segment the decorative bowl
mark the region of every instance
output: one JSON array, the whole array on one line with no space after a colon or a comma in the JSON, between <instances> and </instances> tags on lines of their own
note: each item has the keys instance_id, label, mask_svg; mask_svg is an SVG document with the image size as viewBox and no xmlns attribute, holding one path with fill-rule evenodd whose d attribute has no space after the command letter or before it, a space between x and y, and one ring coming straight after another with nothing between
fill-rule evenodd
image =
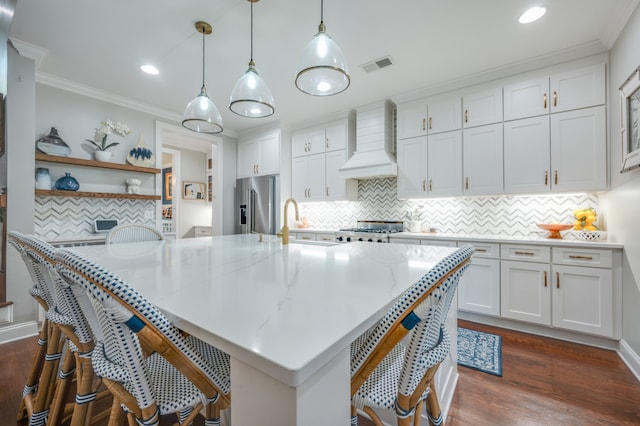
<instances>
[{"instance_id":1,"label":"decorative bowl","mask_svg":"<svg viewBox=\"0 0 640 426\"><path fill-rule=\"evenodd\" d=\"M576 232L576 236L580 239L586 241L597 241L605 238L606 236L606 231L600 231L596 230L596 231L581 230Z\"/></svg>"},{"instance_id":2,"label":"decorative bowl","mask_svg":"<svg viewBox=\"0 0 640 426\"><path fill-rule=\"evenodd\" d=\"M550 232L547 238L558 239L562 239L562 234L561 236L560 231L564 231L569 229L574 226L570 224L536 224L540 228L546 230Z\"/></svg>"}]
</instances>

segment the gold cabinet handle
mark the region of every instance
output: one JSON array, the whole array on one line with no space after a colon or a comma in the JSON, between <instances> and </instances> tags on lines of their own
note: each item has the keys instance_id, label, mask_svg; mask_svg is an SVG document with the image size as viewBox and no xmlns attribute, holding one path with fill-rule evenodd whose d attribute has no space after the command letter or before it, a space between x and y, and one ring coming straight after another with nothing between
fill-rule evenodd
<instances>
[{"instance_id":1,"label":"gold cabinet handle","mask_svg":"<svg viewBox=\"0 0 640 426\"><path fill-rule=\"evenodd\" d=\"M326 190L326 196L329 197L329 188L327 185Z\"/></svg>"},{"instance_id":2,"label":"gold cabinet handle","mask_svg":"<svg viewBox=\"0 0 640 426\"><path fill-rule=\"evenodd\" d=\"M426 179L423 179L422 186L423 192L427 191L426 190Z\"/></svg>"},{"instance_id":3,"label":"gold cabinet handle","mask_svg":"<svg viewBox=\"0 0 640 426\"><path fill-rule=\"evenodd\" d=\"M554 172L554 184L557 185L558 183L558 172L556 169Z\"/></svg>"},{"instance_id":4,"label":"gold cabinet handle","mask_svg":"<svg viewBox=\"0 0 640 426\"><path fill-rule=\"evenodd\" d=\"M259 165L260 164L256 165L256 173L259 174Z\"/></svg>"},{"instance_id":5,"label":"gold cabinet handle","mask_svg":"<svg viewBox=\"0 0 640 426\"><path fill-rule=\"evenodd\" d=\"M593 258L592 256L574 255L569 255L570 260L571 259L586 260L593 260Z\"/></svg>"},{"instance_id":6,"label":"gold cabinet handle","mask_svg":"<svg viewBox=\"0 0 640 426\"><path fill-rule=\"evenodd\" d=\"M464 116L465 123L468 123L468 110L465 109Z\"/></svg>"},{"instance_id":7,"label":"gold cabinet handle","mask_svg":"<svg viewBox=\"0 0 640 426\"><path fill-rule=\"evenodd\" d=\"M422 131L425 131L426 129L426 120L424 117L422 120Z\"/></svg>"},{"instance_id":8,"label":"gold cabinet handle","mask_svg":"<svg viewBox=\"0 0 640 426\"><path fill-rule=\"evenodd\" d=\"M306 240L311 240L311 237L309 236L303 236L299 239Z\"/></svg>"},{"instance_id":9,"label":"gold cabinet handle","mask_svg":"<svg viewBox=\"0 0 640 426\"><path fill-rule=\"evenodd\" d=\"M536 254L532 252L516 251L513 253L516 255L520 255L533 256Z\"/></svg>"},{"instance_id":10,"label":"gold cabinet handle","mask_svg":"<svg viewBox=\"0 0 640 426\"><path fill-rule=\"evenodd\" d=\"M429 179L429 191L432 191L432 179Z\"/></svg>"},{"instance_id":11,"label":"gold cabinet handle","mask_svg":"<svg viewBox=\"0 0 640 426\"><path fill-rule=\"evenodd\" d=\"M431 129L432 129L432 117L429 117L429 124L428 128Z\"/></svg>"},{"instance_id":12,"label":"gold cabinet handle","mask_svg":"<svg viewBox=\"0 0 640 426\"><path fill-rule=\"evenodd\" d=\"M483 253L488 251L487 249L481 248L475 248L474 251L476 252L480 252L478 253L482 252Z\"/></svg>"},{"instance_id":13,"label":"gold cabinet handle","mask_svg":"<svg viewBox=\"0 0 640 426\"><path fill-rule=\"evenodd\" d=\"M469 177L465 177L465 189L468 190L469 188Z\"/></svg>"},{"instance_id":14,"label":"gold cabinet handle","mask_svg":"<svg viewBox=\"0 0 640 426\"><path fill-rule=\"evenodd\" d=\"M557 97L558 99L557 93L555 90L553 93L553 106L556 107L557 105Z\"/></svg>"},{"instance_id":15,"label":"gold cabinet handle","mask_svg":"<svg viewBox=\"0 0 640 426\"><path fill-rule=\"evenodd\" d=\"M544 176L544 185L547 186L548 184L548 171L545 171Z\"/></svg>"},{"instance_id":16,"label":"gold cabinet handle","mask_svg":"<svg viewBox=\"0 0 640 426\"><path fill-rule=\"evenodd\" d=\"M546 288L548 286L548 282L547 271L544 271L544 287Z\"/></svg>"},{"instance_id":17,"label":"gold cabinet handle","mask_svg":"<svg viewBox=\"0 0 640 426\"><path fill-rule=\"evenodd\" d=\"M561 288L560 287L560 273L558 272L556 272L557 284L557 289Z\"/></svg>"},{"instance_id":18,"label":"gold cabinet handle","mask_svg":"<svg viewBox=\"0 0 640 426\"><path fill-rule=\"evenodd\" d=\"M329 140L330 139L326 138L326 146L325 144L326 148L329 148Z\"/></svg>"},{"instance_id":19,"label":"gold cabinet handle","mask_svg":"<svg viewBox=\"0 0 640 426\"><path fill-rule=\"evenodd\" d=\"M544 93L543 98L543 108L546 109L547 107L547 93Z\"/></svg>"}]
</instances>

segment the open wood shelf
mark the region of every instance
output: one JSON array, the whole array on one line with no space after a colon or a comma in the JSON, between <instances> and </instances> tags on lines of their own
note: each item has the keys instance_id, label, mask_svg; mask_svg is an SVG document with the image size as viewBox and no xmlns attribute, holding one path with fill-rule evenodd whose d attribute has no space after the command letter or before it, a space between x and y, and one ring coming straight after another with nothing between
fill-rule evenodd
<instances>
[{"instance_id":1,"label":"open wood shelf","mask_svg":"<svg viewBox=\"0 0 640 426\"><path fill-rule=\"evenodd\" d=\"M160 200L162 196L156 195L145 195L137 194L115 193L93 192L70 191L58 190L45 190L35 189L35 196L49 196L72 197L104 198L132 199L143 200Z\"/></svg>"},{"instance_id":2,"label":"open wood shelf","mask_svg":"<svg viewBox=\"0 0 640 426\"><path fill-rule=\"evenodd\" d=\"M161 170L157 168L143 167L125 164L121 164L76 158L65 157L42 154L43 153L36 152L35 159L37 161L44 161L54 163L68 164L75 165L119 170L153 174L159 174Z\"/></svg>"}]
</instances>

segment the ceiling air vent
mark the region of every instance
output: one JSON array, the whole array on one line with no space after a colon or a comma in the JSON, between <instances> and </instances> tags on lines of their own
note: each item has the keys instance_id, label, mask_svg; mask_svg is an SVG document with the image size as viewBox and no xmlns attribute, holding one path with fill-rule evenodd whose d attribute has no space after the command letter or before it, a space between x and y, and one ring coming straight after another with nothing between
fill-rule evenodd
<instances>
[{"instance_id":1,"label":"ceiling air vent","mask_svg":"<svg viewBox=\"0 0 640 426\"><path fill-rule=\"evenodd\" d=\"M380 58L360 66L362 69L368 73L387 67L393 64L390 56L387 56Z\"/></svg>"}]
</instances>

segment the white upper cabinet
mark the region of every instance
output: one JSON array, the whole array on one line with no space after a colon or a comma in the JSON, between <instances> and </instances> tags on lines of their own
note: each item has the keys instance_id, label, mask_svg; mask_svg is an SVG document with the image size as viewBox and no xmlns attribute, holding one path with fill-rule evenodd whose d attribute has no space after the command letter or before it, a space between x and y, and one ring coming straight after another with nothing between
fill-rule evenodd
<instances>
[{"instance_id":1,"label":"white upper cabinet","mask_svg":"<svg viewBox=\"0 0 640 426\"><path fill-rule=\"evenodd\" d=\"M582 68L562 73L552 74L550 78L550 104L551 112L559 112L599 105L606 104L606 95L605 64L598 64L591 66Z\"/></svg>"},{"instance_id":2,"label":"white upper cabinet","mask_svg":"<svg viewBox=\"0 0 640 426\"><path fill-rule=\"evenodd\" d=\"M280 130L275 130L243 140L238 141L238 149L237 178L277 174L280 172Z\"/></svg>"},{"instance_id":3,"label":"white upper cabinet","mask_svg":"<svg viewBox=\"0 0 640 426\"><path fill-rule=\"evenodd\" d=\"M459 95L451 94L452 95L440 96L404 103L397 106L397 139L404 139L454 130L460 129L462 120L461 109L461 99Z\"/></svg>"},{"instance_id":4,"label":"white upper cabinet","mask_svg":"<svg viewBox=\"0 0 640 426\"><path fill-rule=\"evenodd\" d=\"M504 122L504 176L506 193L539 193L548 192L551 186L550 173L550 134L549 115L526 119Z\"/></svg>"},{"instance_id":5,"label":"white upper cabinet","mask_svg":"<svg viewBox=\"0 0 640 426\"><path fill-rule=\"evenodd\" d=\"M426 125L428 134L434 134L454 130L461 129L462 125L461 102L461 97L456 95L450 95L446 96L441 96L427 99L428 107L428 115Z\"/></svg>"},{"instance_id":6,"label":"white upper cabinet","mask_svg":"<svg viewBox=\"0 0 640 426\"><path fill-rule=\"evenodd\" d=\"M503 192L503 125L501 123L491 125L471 128L463 130L463 157L464 195L495 195Z\"/></svg>"},{"instance_id":7,"label":"white upper cabinet","mask_svg":"<svg viewBox=\"0 0 640 426\"><path fill-rule=\"evenodd\" d=\"M458 130L428 136L427 164L428 176L427 189L430 197L448 197L462 195L462 130Z\"/></svg>"},{"instance_id":8,"label":"white upper cabinet","mask_svg":"<svg viewBox=\"0 0 640 426\"><path fill-rule=\"evenodd\" d=\"M292 157L295 157L307 155L311 155L325 152L325 131L324 127L320 127L303 130L292 135Z\"/></svg>"},{"instance_id":9,"label":"white upper cabinet","mask_svg":"<svg viewBox=\"0 0 640 426\"><path fill-rule=\"evenodd\" d=\"M397 159L398 163L398 199L414 198L458 196L462 194L462 132L460 130L398 141Z\"/></svg>"},{"instance_id":10,"label":"white upper cabinet","mask_svg":"<svg viewBox=\"0 0 640 426\"><path fill-rule=\"evenodd\" d=\"M533 117L549 113L549 79L547 75L544 77L536 78L507 85L504 88L504 121L506 121L528 117Z\"/></svg>"},{"instance_id":11,"label":"white upper cabinet","mask_svg":"<svg viewBox=\"0 0 640 426\"><path fill-rule=\"evenodd\" d=\"M400 104L397 105L397 139L400 140L425 135L427 134L427 125L428 111L427 102L424 98L419 100Z\"/></svg>"},{"instance_id":12,"label":"white upper cabinet","mask_svg":"<svg viewBox=\"0 0 640 426\"><path fill-rule=\"evenodd\" d=\"M502 87L484 87L468 93L464 93L462 97L463 119L463 127L467 128L502 122L503 120L503 100Z\"/></svg>"},{"instance_id":13,"label":"white upper cabinet","mask_svg":"<svg viewBox=\"0 0 640 426\"><path fill-rule=\"evenodd\" d=\"M292 195L300 201L324 201L357 200L357 181L339 178L338 171L353 153L355 149L355 126L352 119L343 119L306 129L295 131L292 137Z\"/></svg>"},{"instance_id":14,"label":"white upper cabinet","mask_svg":"<svg viewBox=\"0 0 640 426\"><path fill-rule=\"evenodd\" d=\"M604 106L595 107L560 113L551 115L550 127L551 147L551 182L554 189L561 192L594 190L603 190L607 188L606 111Z\"/></svg>"},{"instance_id":15,"label":"white upper cabinet","mask_svg":"<svg viewBox=\"0 0 640 426\"><path fill-rule=\"evenodd\" d=\"M398 199L415 198L423 198L427 196L427 136L408 139L398 141L397 150L398 172L397 185Z\"/></svg>"},{"instance_id":16,"label":"white upper cabinet","mask_svg":"<svg viewBox=\"0 0 640 426\"><path fill-rule=\"evenodd\" d=\"M505 85L504 90L504 121L537 116L550 113L560 112L606 104L606 95L605 64L597 64L560 73L531 78Z\"/></svg>"}]
</instances>

